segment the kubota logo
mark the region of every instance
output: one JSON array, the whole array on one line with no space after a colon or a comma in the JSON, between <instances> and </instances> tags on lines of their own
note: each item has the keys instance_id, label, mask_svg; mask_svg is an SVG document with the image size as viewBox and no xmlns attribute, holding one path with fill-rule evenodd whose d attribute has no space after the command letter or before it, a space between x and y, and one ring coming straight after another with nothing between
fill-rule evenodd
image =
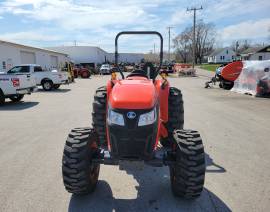
<instances>
[{"instance_id":1,"label":"kubota logo","mask_svg":"<svg viewBox=\"0 0 270 212\"><path fill-rule=\"evenodd\" d=\"M130 119L134 119L136 117L136 113L132 111L127 113L127 117Z\"/></svg>"}]
</instances>

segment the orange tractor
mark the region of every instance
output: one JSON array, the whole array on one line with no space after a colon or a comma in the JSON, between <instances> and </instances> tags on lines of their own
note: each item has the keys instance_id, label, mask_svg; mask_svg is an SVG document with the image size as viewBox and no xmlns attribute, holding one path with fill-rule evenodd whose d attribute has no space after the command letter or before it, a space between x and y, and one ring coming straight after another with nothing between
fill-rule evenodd
<instances>
[{"instance_id":1,"label":"orange tractor","mask_svg":"<svg viewBox=\"0 0 270 212\"><path fill-rule=\"evenodd\" d=\"M157 35L160 39L160 64L158 68L147 62L142 69L133 71L125 77L121 70L119 71L123 79L117 79L116 73L112 73L112 78L108 81L106 85L97 89L94 97L92 115L92 127L88 128L76 128L71 131L67 138L63 154L62 167L63 180L66 190L74 194L87 194L94 191L98 182L100 168L100 164L111 165L118 165L124 168L123 164L129 163L144 164L157 167L168 166L170 171L171 188L174 195L186 198L194 198L199 197L203 189L205 174L205 159L203 143L199 133L194 130L187 130L183 129L184 121L184 112L182 95L180 90L171 86L163 73L161 78L157 78L162 64L163 54L163 39L160 33L152 31L141 31L131 32L119 32L115 39L115 64L118 64L118 38L122 35L131 34L148 35L146 34Z\"/></svg>"}]
</instances>

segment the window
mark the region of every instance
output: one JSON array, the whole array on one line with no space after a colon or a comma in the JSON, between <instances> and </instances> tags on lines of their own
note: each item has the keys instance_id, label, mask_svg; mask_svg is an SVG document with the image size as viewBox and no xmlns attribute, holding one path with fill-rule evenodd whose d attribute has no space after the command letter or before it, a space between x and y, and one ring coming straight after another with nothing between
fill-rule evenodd
<instances>
[{"instance_id":1,"label":"window","mask_svg":"<svg viewBox=\"0 0 270 212\"><path fill-rule=\"evenodd\" d=\"M229 53L227 49L226 52L227 55Z\"/></svg>"},{"instance_id":2,"label":"window","mask_svg":"<svg viewBox=\"0 0 270 212\"><path fill-rule=\"evenodd\" d=\"M8 71L9 74L24 73L29 73L30 72L29 67L30 66L16 66L14 67Z\"/></svg>"},{"instance_id":3,"label":"window","mask_svg":"<svg viewBox=\"0 0 270 212\"><path fill-rule=\"evenodd\" d=\"M220 60L223 60L223 56L220 56Z\"/></svg>"},{"instance_id":4,"label":"window","mask_svg":"<svg viewBox=\"0 0 270 212\"><path fill-rule=\"evenodd\" d=\"M234 56L232 56L232 60L234 60Z\"/></svg>"},{"instance_id":5,"label":"window","mask_svg":"<svg viewBox=\"0 0 270 212\"><path fill-rule=\"evenodd\" d=\"M6 62L4 60L2 63L2 67L5 71L6 67Z\"/></svg>"},{"instance_id":6,"label":"window","mask_svg":"<svg viewBox=\"0 0 270 212\"><path fill-rule=\"evenodd\" d=\"M258 60L262 60L262 56L260 56L259 55Z\"/></svg>"},{"instance_id":7,"label":"window","mask_svg":"<svg viewBox=\"0 0 270 212\"><path fill-rule=\"evenodd\" d=\"M42 72L43 71L41 67L39 66L35 66L34 68L34 72Z\"/></svg>"}]
</instances>

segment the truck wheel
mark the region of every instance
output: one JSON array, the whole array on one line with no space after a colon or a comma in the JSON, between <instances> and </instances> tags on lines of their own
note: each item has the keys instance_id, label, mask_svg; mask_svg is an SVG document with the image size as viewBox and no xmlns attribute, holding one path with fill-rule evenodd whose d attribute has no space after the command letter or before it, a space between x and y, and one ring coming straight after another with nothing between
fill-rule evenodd
<instances>
[{"instance_id":1,"label":"truck wheel","mask_svg":"<svg viewBox=\"0 0 270 212\"><path fill-rule=\"evenodd\" d=\"M16 95L8 98L13 102L18 102L22 100L24 96L25 95Z\"/></svg>"},{"instance_id":2,"label":"truck wheel","mask_svg":"<svg viewBox=\"0 0 270 212\"><path fill-rule=\"evenodd\" d=\"M205 174L205 159L203 143L199 133L197 131L189 130L174 130L174 137L176 145L176 152L175 156L176 164L170 167L170 174L171 186L173 194L178 197L190 198L194 198L199 197L203 189Z\"/></svg>"},{"instance_id":3,"label":"truck wheel","mask_svg":"<svg viewBox=\"0 0 270 212\"><path fill-rule=\"evenodd\" d=\"M95 190L99 175L100 165L92 163L92 159L98 155L97 142L98 144L98 138L94 130L90 128L75 128L69 134L65 144L62 162L62 172L64 185L67 191L74 194L87 194Z\"/></svg>"},{"instance_id":4,"label":"truck wheel","mask_svg":"<svg viewBox=\"0 0 270 212\"><path fill-rule=\"evenodd\" d=\"M106 112L107 104L106 106L107 98L107 90L105 86L98 88L94 97L93 107L92 118L92 123L93 127L96 131L99 137L100 144L103 146L106 146L107 144L106 122Z\"/></svg>"},{"instance_id":5,"label":"truck wheel","mask_svg":"<svg viewBox=\"0 0 270 212\"><path fill-rule=\"evenodd\" d=\"M53 82L49 80L45 80L41 83L42 85L42 86L45 91L49 91L52 90L53 86Z\"/></svg>"},{"instance_id":6,"label":"truck wheel","mask_svg":"<svg viewBox=\"0 0 270 212\"><path fill-rule=\"evenodd\" d=\"M0 88L0 105L4 104L5 102L5 98L4 94Z\"/></svg>"},{"instance_id":7,"label":"truck wheel","mask_svg":"<svg viewBox=\"0 0 270 212\"><path fill-rule=\"evenodd\" d=\"M60 85L61 84L54 84L53 87L55 89L59 89Z\"/></svg>"},{"instance_id":8,"label":"truck wheel","mask_svg":"<svg viewBox=\"0 0 270 212\"><path fill-rule=\"evenodd\" d=\"M168 106L168 121L165 125L167 129L168 133L168 137L166 138L161 138L160 141L163 146L170 146L173 142L173 131L176 129L183 129L184 123L184 106L182 96L182 94L180 90L174 87L170 87L169 93Z\"/></svg>"}]
</instances>

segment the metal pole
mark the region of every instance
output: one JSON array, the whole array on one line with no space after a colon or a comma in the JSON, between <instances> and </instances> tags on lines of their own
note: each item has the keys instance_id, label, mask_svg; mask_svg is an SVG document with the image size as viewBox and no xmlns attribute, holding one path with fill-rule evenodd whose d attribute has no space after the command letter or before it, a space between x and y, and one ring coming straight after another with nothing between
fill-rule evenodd
<instances>
[{"instance_id":1,"label":"metal pole","mask_svg":"<svg viewBox=\"0 0 270 212\"><path fill-rule=\"evenodd\" d=\"M187 8L188 13L189 11L193 11L193 62L192 66L194 70L195 63L196 53L196 12L197 10L201 10L203 9L202 6L199 8L193 8L189 9Z\"/></svg>"},{"instance_id":2,"label":"metal pole","mask_svg":"<svg viewBox=\"0 0 270 212\"><path fill-rule=\"evenodd\" d=\"M196 24L196 10L194 10L193 26L193 62L192 66L194 70L195 63L195 59L196 55L195 51L196 47L195 29L196 27L195 28Z\"/></svg>"},{"instance_id":3,"label":"metal pole","mask_svg":"<svg viewBox=\"0 0 270 212\"><path fill-rule=\"evenodd\" d=\"M168 43L168 61L170 61L170 51L171 43L170 45L171 41L171 28L174 28L171 26L169 26L167 27L168 31L168 36L169 34Z\"/></svg>"}]
</instances>

